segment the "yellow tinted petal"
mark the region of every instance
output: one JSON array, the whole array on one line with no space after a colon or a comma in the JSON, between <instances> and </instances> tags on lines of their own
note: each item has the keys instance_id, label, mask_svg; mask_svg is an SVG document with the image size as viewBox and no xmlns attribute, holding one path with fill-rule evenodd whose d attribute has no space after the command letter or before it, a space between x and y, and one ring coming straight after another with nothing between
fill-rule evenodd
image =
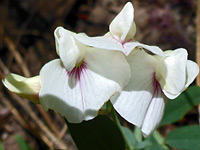
<instances>
[{"instance_id":1,"label":"yellow tinted petal","mask_svg":"<svg viewBox=\"0 0 200 150\"><path fill-rule=\"evenodd\" d=\"M10 91L19 95L35 103L39 103L39 99L38 95L40 90L40 76L30 77L32 78L26 78L16 74L11 73L7 75L6 76L2 81L5 87L7 87Z\"/></svg>"}]
</instances>

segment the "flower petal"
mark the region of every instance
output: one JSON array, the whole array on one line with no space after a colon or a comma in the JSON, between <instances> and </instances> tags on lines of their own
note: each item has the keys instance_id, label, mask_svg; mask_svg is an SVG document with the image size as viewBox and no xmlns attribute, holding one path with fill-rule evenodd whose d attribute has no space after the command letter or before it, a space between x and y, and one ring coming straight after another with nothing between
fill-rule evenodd
<instances>
[{"instance_id":1,"label":"flower petal","mask_svg":"<svg viewBox=\"0 0 200 150\"><path fill-rule=\"evenodd\" d=\"M186 73L186 81L185 88L186 88L192 83L199 73L199 69L198 65L194 62L190 60L187 60L187 65L186 70L187 68Z\"/></svg>"},{"instance_id":2,"label":"flower petal","mask_svg":"<svg viewBox=\"0 0 200 150\"><path fill-rule=\"evenodd\" d=\"M89 120L94 118L98 113L98 111L103 105L111 96L117 92L120 92L123 87L128 83L130 75L130 70L128 65L123 55L110 52L103 53L102 50L95 52L90 52L90 49L84 57L82 65L80 67L82 68L75 68L70 72L66 71L62 64L60 60L55 60L50 62L43 67L40 73L41 79L41 83L40 100L42 105L45 110L51 109L58 113L67 118L69 122L78 123L84 120Z\"/></svg>"},{"instance_id":3,"label":"flower petal","mask_svg":"<svg viewBox=\"0 0 200 150\"><path fill-rule=\"evenodd\" d=\"M135 53L131 53L127 58L129 64L131 68L131 78L129 83L123 90L120 95L112 97L111 101L114 107L121 116L128 121L133 124L139 127L140 128L142 128L144 120L146 116L146 114L152 101L157 95L156 91L159 89L155 89L153 83L154 79L156 59L152 56L148 54L141 50L136 50L136 52Z\"/></svg>"},{"instance_id":4,"label":"flower petal","mask_svg":"<svg viewBox=\"0 0 200 150\"><path fill-rule=\"evenodd\" d=\"M103 50L102 49L90 48L92 49L88 49L87 53L84 58L85 60L88 64L88 69L96 74L106 78L107 79L116 82L119 86L120 84L120 90L126 86L128 84L131 77L131 72L130 67L125 58L124 55L119 52Z\"/></svg>"},{"instance_id":5,"label":"flower petal","mask_svg":"<svg viewBox=\"0 0 200 150\"><path fill-rule=\"evenodd\" d=\"M174 96L178 96L185 88L186 76L186 69L187 55L187 51L184 49L181 48L170 52L168 51L165 52L165 58L162 60L160 60L159 66L156 71L156 77L160 84L163 90L163 91L168 98L174 98Z\"/></svg>"},{"instance_id":6,"label":"flower petal","mask_svg":"<svg viewBox=\"0 0 200 150\"><path fill-rule=\"evenodd\" d=\"M37 76L30 78L26 78L16 74L11 73L11 74L6 75L6 76L2 81L4 85L5 86L12 92L17 94L33 102L34 103L39 103L39 99L38 95L40 90L40 78L41 77Z\"/></svg>"},{"instance_id":7,"label":"flower petal","mask_svg":"<svg viewBox=\"0 0 200 150\"><path fill-rule=\"evenodd\" d=\"M118 40L122 42L126 42L131 39L132 39L136 32L136 26L134 20L134 9L131 3L132 2L128 2L121 11L114 19L111 23L109 27L111 35Z\"/></svg>"},{"instance_id":8,"label":"flower petal","mask_svg":"<svg viewBox=\"0 0 200 150\"><path fill-rule=\"evenodd\" d=\"M86 48L85 47L84 45L77 41L74 37L76 34L65 29L61 27L57 27L59 28L56 28L55 32L54 32L56 44L56 49L57 53L60 57L65 67L68 71L70 71L74 68L77 63L79 63L82 58Z\"/></svg>"},{"instance_id":9,"label":"flower petal","mask_svg":"<svg viewBox=\"0 0 200 150\"><path fill-rule=\"evenodd\" d=\"M123 52L127 57L132 51L133 50L137 47L141 47L146 49L155 54L160 56L164 56L164 54L162 50L159 47L155 46L151 46L147 45L131 40L128 42L122 43L114 38L112 36L110 33L107 33L107 34L103 36L91 37L81 34L79 34L76 36L75 37L77 40L86 45L91 46L97 48L111 50L115 50Z\"/></svg>"},{"instance_id":10,"label":"flower petal","mask_svg":"<svg viewBox=\"0 0 200 150\"><path fill-rule=\"evenodd\" d=\"M163 94L160 90L160 93L159 91L157 97L152 99L151 104L150 104L146 113L146 115L141 129L143 133L144 137L146 137L152 133L154 131L161 121L164 113L164 111L166 104L166 100L164 100L163 95Z\"/></svg>"},{"instance_id":11,"label":"flower petal","mask_svg":"<svg viewBox=\"0 0 200 150\"><path fill-rule=\"evenodd\" d=\"M131 42L131 44L129 44L129 45L133 44L131 45L135 48L136 47L140 47L145 49L154 54L164 57L164 52L157 46L153 46L144 44L137 42Z\"/></svg>"}]
</instances>

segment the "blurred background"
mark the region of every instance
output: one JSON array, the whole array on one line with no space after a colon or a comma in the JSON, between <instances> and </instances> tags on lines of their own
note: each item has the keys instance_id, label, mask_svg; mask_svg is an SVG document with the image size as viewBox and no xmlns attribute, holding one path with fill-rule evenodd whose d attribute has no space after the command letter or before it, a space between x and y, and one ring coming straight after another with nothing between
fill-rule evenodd
<instances>
[{"instance_id":1,"label":"blurred background","mask_svg":"<svg viewBox=\"0 0 200 150\"><path fill-rule=\"evenodd\" d=\"M61 26L75 32L84 32L91 36L104 35L108 30L109 25L112 20L119 12L127 1L122 0L54 0L0 0L0 74L1 80L7 73L11 72L28 77L38 75L42 66L49 61L58 57L55 50L55 45L53 33L56 27ZM13 94L9 93L7 89L0 83L0 140L5 150L17 150L28 144L33 149L61 149L76 150L75 146L68 131L63 119L58 115L51 111L47 113L38 105L38 106ZM136 40L142 43L159 46L164 50L174 49L182 47L187 49L189 54L189 59L195 60L196 38L196 0L132 0L135 11L135 20L137 28ZM198 123L196 110L192 110L178 123L164 126L160 131L164 137L170 130L185 124L196 124ZM122 120L126 126L127 123Z\"/></svg>"}]
</instances>

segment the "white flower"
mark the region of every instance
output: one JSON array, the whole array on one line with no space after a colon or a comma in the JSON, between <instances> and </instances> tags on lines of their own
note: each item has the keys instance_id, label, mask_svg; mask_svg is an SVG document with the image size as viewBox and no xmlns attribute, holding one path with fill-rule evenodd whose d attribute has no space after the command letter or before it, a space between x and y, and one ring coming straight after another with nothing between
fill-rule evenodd
<instances>
[{"instance_id":1,"label":"white flower","mask_svg":"<svg viewBox=\"0 0 200 150\"><path fill-rule=\"evenodd\" d=\"M123 90L119 96L119 94L110 99L114 107L121 116L131 123L139 127L142 131L144 136L151 134L161 121L166 103L165 96L171 99L175 98L191 84L199 72L197 64L187 59L187 51L182 48L172 51L168 51L164 52L165 57L147 54L144 50L138 49L133 51L127 58L127 60L131 68L131 78L129 83Z\"/></svg>"},{"instance_id":2,"label":"white flower","mask_svg":"<svg viewBox=\"0 0 200 150\"><path fill-rule=\"evenodd\" d=\"M151 46L140 43L134 40L134 36L136 32L136 28L134 20L134 9L131 3L129 1L124 7L121 12L117 15L111 23L109 27L109 32L103 36L91 37L89 37L84 35L80 35L76 37L76 39L85 44L94 47L104 49L113 50L117 50L122 52L126 55L130 55L128 54L136 47L142 47L157 55L164 56L164 55L162 51L159 47L155 46Z\"/></svg>"},{"instance_id":3,"label":"white flower","mask_svg":"<svg viewBox=\"0 0 200 150\"><path fill-rule=\"evenodd\" d=\"M119 52L111 51L104 50L87 47L75 39L76 34L69 31L59 26L55 31L55 35L57 52L60 58L52 61L48 63L41 69L40 73L41 85L41 89L39 95L40 101L42 105L45 110L51 109L65 117L70 122L74 123L78 123L84 120L88 120L92 119L98 115L98 110L102 107L105 102L109 100L111 96L120 91L128 84L131 75L130 72L130 68L123 54Z\"/></svg>"}]
</instances>

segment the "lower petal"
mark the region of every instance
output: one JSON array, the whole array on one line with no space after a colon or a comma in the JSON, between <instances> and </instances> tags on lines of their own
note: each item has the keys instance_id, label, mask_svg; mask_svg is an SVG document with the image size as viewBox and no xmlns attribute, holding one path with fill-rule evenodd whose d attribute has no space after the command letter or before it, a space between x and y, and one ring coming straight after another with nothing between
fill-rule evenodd
<instances>
[{"instance_id":1,"label":"lower petal","mask_svg":"<svg viewBox=\"0 0 200 150\"><path fill-rule=\"evenodd\" d=\"M158 89L158 93L152 100L150 104L146 113L146 115L142 126L141 129L143 133L144 137L146 137L152 133L154 131L161 121L163 116L166 103L166 101L163 97L163 93L162 93L161 89Z\"/></svg>"}]
</instances>

